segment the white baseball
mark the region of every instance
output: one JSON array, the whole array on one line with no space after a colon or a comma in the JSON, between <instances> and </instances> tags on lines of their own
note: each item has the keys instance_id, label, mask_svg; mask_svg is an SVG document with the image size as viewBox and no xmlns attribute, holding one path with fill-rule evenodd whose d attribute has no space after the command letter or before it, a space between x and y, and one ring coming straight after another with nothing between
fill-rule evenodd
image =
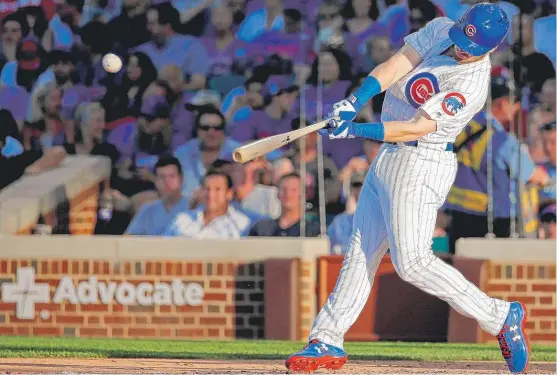
<instances>
[{"instance_id":1,"label":"white baseball","mask_svg":"<svg viewBox=\"0 0 557 375\"><path fill-rule=\"evenodd\" d=\"M121 69L123 64L121 58L116 55L112 53L107 53L109 54L104 55L102 61L103 68L108 72L111 73L117 73Z\"/></svg>"}]
</instances>

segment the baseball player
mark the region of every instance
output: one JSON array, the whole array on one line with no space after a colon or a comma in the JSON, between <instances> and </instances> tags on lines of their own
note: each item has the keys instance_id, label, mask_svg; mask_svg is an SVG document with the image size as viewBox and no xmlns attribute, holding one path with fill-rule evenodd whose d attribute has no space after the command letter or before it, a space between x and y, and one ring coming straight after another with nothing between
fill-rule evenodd
<instances>
[{"instance_id":1,"label":"baseball player","mask_svg":"<svg viewBox=\"0 0 557 375\"><path fill-rule=\"evenodd\" d=\"M455 178L457 163L451 146L456 137L477 112L483 108L487 97L491 70L489 55L506 37L510 25L507 16L496 4L480 3L471 7L456 24L447 18L434 19L421 29L405 38L405 45L393 57L373 70L356 92L333 106L332 119L324 133L332 139L362 137L384 142L368 173L355 211L353 231L336 286L315 320L306 346L286 360L286 367L292 371L311 372L319 368L340 369L348 358L343 349L343 337L363 309L369 295L377 268L388 248L394 267L402 279L430 294L439 297L463 315L474 318L485 331L497 337L504 358L511 372L523 373L528 365L529 348L524 330L526 310L522 304L491 298L466 279L456 270L435 256L430 248L438 209L442 205ZM386 89L381 122L361 124L351 122L367 101Z\"/></svg>"}]
</instances>

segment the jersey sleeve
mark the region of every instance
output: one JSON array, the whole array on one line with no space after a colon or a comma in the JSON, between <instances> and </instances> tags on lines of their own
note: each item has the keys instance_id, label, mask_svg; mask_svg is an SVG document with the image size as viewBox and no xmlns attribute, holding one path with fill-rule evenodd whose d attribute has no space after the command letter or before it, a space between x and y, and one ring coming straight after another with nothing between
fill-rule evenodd
<instances>
[{"instance_id":1,"label":"jersey sleeve","mask_svg":"<svg viewBox=\"0 0 557 375\"><path fill-rule=\"evenodd\" d=\"M456 126L468 123L481 108L474 104L477 103L471 103L471 96L457 91L444 91L435 95L422 105L420 109L427 113L432 120L436 121L437 127L437 131L447 127Z\"/></svg>"},{"instance_id":2,"label":"jersey sleeve","mask_svg":"<svg viewBox=\"0 0 557 375\"><path fill-rule=\"evenodd\" d=\"M433 20L426 24L426 26L404 38L405 43L409 45L424 59L431 53L433 47L447 40L448 30L455 23L449 19L444 17L440 17Z\"/></svg>"},{"instance_id":3,"label":"jersey sleeve","mask_svg":"<svg viewBox=\"0 0 557 375\"><path fill-rule=\"evenodd\" d=\"M513 175L517 174L519 170L519 161L520 163L520 174L519 179L521 184L526 184L532 175L536 167L529 154L527 147L521 145L516 137L509 135L506 141L502 144L494 158L495 162L500 169L512 171Z\"/></svg>"}]
</instances>

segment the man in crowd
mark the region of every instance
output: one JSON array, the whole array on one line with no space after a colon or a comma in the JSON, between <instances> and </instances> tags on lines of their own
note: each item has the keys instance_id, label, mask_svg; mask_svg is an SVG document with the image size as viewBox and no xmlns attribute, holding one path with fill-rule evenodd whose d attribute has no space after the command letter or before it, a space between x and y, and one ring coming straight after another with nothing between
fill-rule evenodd
<instances>
[{"instance_id":1,"label":"man in crowd","mask_svg":"<svg viewBox=\"0 0 557 375\"><path fill-rule=\"evenodd\" d=\"M207 58L205 49L196 38L190 36L180 35L176 34L175 30L180 21L179 12L169 3L161 3L150 7L147 13L147 26L151 36L151 41L145 43L139 46L136 50L146 53L151 59L158 70L161 71L165 64L175 64L181 67L185 75L190 77L190 82L184 85L184 90L193 90L205 88L207 68L206 62Z\"/></svg>"},{"instance_id":2,"label":"man in crowd","mask_svg":"<svg viewBox=\"0 0 557 375\"><path fill-rule=\"evenodd\" d=\"M162 235L167 227L172 223L176 215L187 210L189 204L181 192L183 176L182 168L179 162L176 158L169 156L164 156L159 159L155 166L155 183L160 199L142 205L130 224L125 233L129 235Z\"/></svg>"},{"instance_id":3,"label":"man in crowd","mask_svg":"<svg viewBox=\"0 0 557 375\"><path fill-rule=\"evenodd\" d=\"M240 144L225 136L225 128L226 122L222 113L217 109L211 106L205 106L198 109L195 124L195 130L197 134L197 138L192 139L182 146L176 149L175 154L181 164L184 171L184 181L182 189L184 195L190 197L193 192L201 183L203 177L211 165L218 159L231 160L233 150L240 145Z\"/></svg>"},{"instance_id":4,"label":"man in crowd","mask_svg":"<svg viewBox=\"0 0 557 375\"><path fill-rule=\"evenodd\" d=\"M365 173L360 172L352 175L350 179L350 192L347 204L346 211L336 216L330 225L327 232L330 242L330 247L331 253L338 254L344 254L348 248L353 226L354 211L365 179Z\"/></svg>"},{"instance_id":5,"label":"man in crowd","mask_svg":"<svg viewBox=\"0 0 557 375\"><path fill-rule=\"evenodd\" d=\"M252 226L252 222L248 216L235 208L232 204L234 193L232 179L226 173L216 170L210 170L204 178L202 191L201 206L195 209L178 214L172 223L165 231L164 235L171 236L181 236L193 238L239 238L245 236L249 231Z\"/></svg>"},{"instance_id":6,"label":"man in crowd","mask_svg":"<svg viewBox=\"0 0 557 375\"><path fill-rule=\"evenodd\" d=\"M488 232L488 193L493 197L494 224L492 230L497 237L510 237L511 221L517 217L522 204L526 204L526 193L523 197L519 192L526 183L541 186L548 184L549 178L543 168L535 166L526 148L521 146L517 138L507 132L501 123L510 123L519 109L521 104L511 101L509 84L504 77L493 77L491 86L493 126L490 130L487 125L486 112L480 112L456 139L455 150L459 164L455 182L449 193L445 208L451 212L452 222L449 238L451 250L454 254L456 240L465 237L484 237ZM487 146L492 143L492 170L491 183L488 179L488 157ZM527 228L530 219L536 219L524 217L522 225ZM511 200L513 194L519 203L513 207ZM517 155L520 152L520 169ZM517 184L517 175L520 170L518 180L520 185ZM487 191L491 185L491 191Z\"/></svg>"},{"instance_id":7,"label":"man in crowd","mask_svg":"<svg viewBox=\"0 0 557 375\"><path fill-rule=\"evenodd\" d=\"M281 205L281 216L277 219L262 220L255 224L249 234L251 236L284 237L301 237L301 226L300 228L301 215L305 214L301 208L301 179L299 174L295 173L284 175L279 182L279 198ZM306 221L306 227L305 236L310 237L314 237L319 235L319 225L313 221Z\"/></svg>"},{"instance_id":8,"label":"man in crowd","mask_svg":"<svg viewBox=\"0 0 557 375\"><path fill-rule=\"evenodd\" d=\"M557 178L556 173L556 122L552 121L541 126L540 131L544 152L547 158L547 161L541 164L551 179L551 184L543 188L540 193L540 201L543 203L552 200L556 200L556 191L555 182Z\"/></svg>"}]
</instances>

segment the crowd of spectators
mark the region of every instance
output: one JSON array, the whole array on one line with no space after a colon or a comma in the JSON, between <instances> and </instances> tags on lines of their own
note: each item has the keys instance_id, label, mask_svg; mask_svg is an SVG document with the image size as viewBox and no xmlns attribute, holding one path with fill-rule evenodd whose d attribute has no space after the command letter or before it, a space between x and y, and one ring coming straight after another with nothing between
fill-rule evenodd
<instances>
[{"instance_id":1,"label":"crowd of spectators","mask_svg":"<svg viewBox=\"0 0 557 375\"><path fill-rule=\"evenodd\" d=\"M87 0L46 1L2 0L0 60L0 164L3 188L27 173L36 173L59 164L67 154L103 155L112 161L110 187L102 190L96 233L113 234L180 236L199 238L235 238L245 236L316 236L328 234L334 252L344 252L349 241L352 215L367 171L382 144L360 138L332 141L313 135L245 165L232 162L231 152L242 143L295 129L325 117L334 103L348 96L374 67L389 59L404 42L404 37L440 15L457 20L474 0ZM492 163L507 172L509 187L519 169L517 193L522 195L522 185L534 184L540 194L530 200L537 236L555 238L555 71L555 3L549 0L499 2L514 23L507 43L492 56L494 77L505 94L492 93L493 106L478 115L474 122L485 129L488 117L495 117L497 130L510 137ZM443 209L436 234L451 233L451 216L459 216L458 191ZM355 121L368 122L381 118L382 95L377 96L364 107ZM103 70L102 56L112 52L123 59L123 69L113 74ZM511 206L510 187L494 200L498 206ZM471 151L479 135L460 148ZM465 210L464 214L488 215L482 206L479 213ZM520 84L519 98L511 82ZM518 199L521 213L527 201ZM498 216L512 221L507 211ZM327 215L319 214L322 204Z\"/></svg>"}]
</instances>

